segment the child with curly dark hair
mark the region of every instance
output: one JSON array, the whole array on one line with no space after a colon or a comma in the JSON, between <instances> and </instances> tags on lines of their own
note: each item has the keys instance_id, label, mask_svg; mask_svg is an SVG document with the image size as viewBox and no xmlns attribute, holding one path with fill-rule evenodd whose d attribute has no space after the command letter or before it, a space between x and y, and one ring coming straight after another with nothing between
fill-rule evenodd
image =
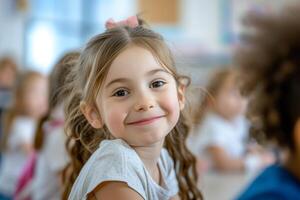
<instances>
[{"instance_id":1,"label":"child with curly dark hair","mask_svg":"<svg viewBox=\"0 0 300 200\"><path fill-rule=\"evenodd\" d=\"M300 199L300 108L299 104L300 92L300 3L287 6L272 13L250 13L245 19L245 24L249 27L248 32L242 39L242 43L236 55L236 60L244 76L244 83L242 88L244 92L253 94L253 102L249 110L250 114L255 121L254 133L260 135L264 134L267 140L274 142L278 145L281 150L287 151L286 157L277 164L269 167L259 175L238 199L240 200L261 199Z\"/></svg>"}]
</instances>

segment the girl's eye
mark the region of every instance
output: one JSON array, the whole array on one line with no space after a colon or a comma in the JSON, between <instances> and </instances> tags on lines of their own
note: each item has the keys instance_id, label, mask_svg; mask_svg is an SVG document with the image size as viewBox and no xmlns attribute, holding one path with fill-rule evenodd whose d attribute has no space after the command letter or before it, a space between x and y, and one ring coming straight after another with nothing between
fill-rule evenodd
<instances>
[{"instance_id":1,"label":"girl's eye","mask_svg":"<svg viewBox=\"0 0 300 200\"><path fill-rule=\"evenodd\" d=\"M115 96L119 97L126 96L130 93L129 92L123 89L117 91L112 95Z\"/></svg>"},{"instance_id":2,"label":"girl's eye","mask_svg":"<svg viewBox=\"0 0 300 200\"><path fill-rule=\"evenodd\" d=\"M161 87L167 83L163 81L155 81L151 83L150 88L156 88Z\"/></svg>"}]
</instances>

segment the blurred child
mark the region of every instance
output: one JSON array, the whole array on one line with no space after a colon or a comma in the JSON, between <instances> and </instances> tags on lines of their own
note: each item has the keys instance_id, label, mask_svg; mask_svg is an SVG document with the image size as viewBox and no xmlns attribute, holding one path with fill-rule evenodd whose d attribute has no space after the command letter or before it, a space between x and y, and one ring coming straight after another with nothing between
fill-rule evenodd
<instances>
[{"instance_id":1,"label":"blurred child","mask_svg":"<svg viewBox=\"0 0 300 200\"><path fill-rule=\"evenodd\" d=\"M195 115L195 119L194 121L196 125L194 129L193 134L190 139L190 147L200 160L206 164L208 168L224 172L240 172L250 170L255 170L271 162L273 157L263 152L254 153L255 151L253 147L250 150L247 143L248 139L249 125L244 115L247 105L247 99L241 95L238 86L239 83L237 71L231 68L225 68L217 71L208 83L207 88L207 92L204 97L198 110Z\"/></svg>"},{"instance_id":2,"label":"blurred child","mask_svg":"<svg viewBox=\"0 0 300 200\"><path fill-rule=\"evenodd\" d=\"M11 97L12 89L14 86L17 74L17 66L15 62L10 58L9 57L5 57L0 59L0 139L2 135L2 124L3 126L2 118L2 114L7 107L8 107L11 102Z\"/></svg>"},{"instance_id":3,"label":"blurred child","mask_svg":"<svg viewBox=\"0 0 300 200\"><path fill-rule=\"evenodd\" d=\"M67 94L65 88L67 73L68 75L70 71L75 65L80 53L74 52L70 52L63 56L55 66L50 76L49 99L49 109L48 113L39 123L35 138L34 147L38 154L33 183L32 200L61 199L62 189L62 172L66 165L69 159L67 154L65 145L66 141L66 136L64 133L64 113L63 104L65 97Z\"/></svg>"},{"instance_id":4,"label":"blurred child","mask_svg":"<svg viewBox=\"0 0 300 200\"><path fill-rule=\"evenodd\" d=\"M121 22L107 21L107 31L92 38L82 52L77 65L74 69L75 74L72 92L66 105L66 133L73 138L74 143L71 147L70 151L72 159L71 175L66 186L73 186L69 196L69 200L90 199L133 199L138 200L145 199L158 200L181 199L202 199L199 191L196 186L195 159L185 146L185 140L187 136L187 128L183 122L181 111L184 107L185 98L184 93L186 85L183 84L183 77L178 75L174 68L174 62L171 54L162 37L158 34L143 26L142 22L134 16ZM69 193L67 189L65 199Z\"/></svg>"},{"instance_id":5,"label":"blurred child","mask_svg":"<svg viewBox=\"0 0 300 200\"><path fill-rule=\"evenodd\" d=\"M238 199L240 200L275 199L293 200L300 198L300 107L299 103L300 97L300 26L300 5L299 2L280 9L273 13L251 13L245 19L246 24L251 31L243 37L242 43L236 55L236 60L242 72L244 82L242 86L245 93L253 93L253 103L249 111L249 115L256 119L254 123L255 133L259 135L264 134L270 142L274 142L283 150L288 152L286 158L279 163L271 166L264 170L243 193Z\"/></svg>"},{"instance_id":6,"label":"blurred child","mask_svg":"<svg viewBox=\"0 0 300 200\"><path fill-rule=\"evenodd\" d=\"M15 189L17 180L26 161L28 156L32 151L32 144L37 120L47 112L47 78L39 73L31 71L23 73L19 78L17 82L13 97L14 98L11 106L4 116L4 136L2 141L1 139L1 147L3 154L2 166L0 170L0 199L11 199Z\"/></svg>"}]
</instances>

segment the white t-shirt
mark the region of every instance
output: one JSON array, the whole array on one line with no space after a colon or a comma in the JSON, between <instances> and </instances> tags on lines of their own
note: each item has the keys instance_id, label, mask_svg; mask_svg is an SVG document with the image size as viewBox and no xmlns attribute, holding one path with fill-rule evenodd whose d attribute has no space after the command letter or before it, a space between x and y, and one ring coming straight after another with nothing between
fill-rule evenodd
<instances>
[{"instance_id":1,"label":"white t-shirt","mask_svg":"<svg viewBox=\"0 0 300 200\"><path fill-rule=\"evenodd\" d=\"M82 169L73 186L68 200L79 200L86 199L88 194L94 190L100 183L107 181L119 181L127 183L127 185L141 195L146 200L169 200L170 198L178 193L178 185L172 159L170 157L166 149L162 149L158 164L161 172L162 186L158 185L152 178L146 169L142 161L134 150L124 141L120 139L114 140L106 140L102 141L99 148L93 153L91 157Z\"/></svg>"},{"instance_id":2,"label":"white t-shirt","mask_svg":"<svg viewBox=\"0 0 300 200\"><path fill-rule=\"evenodd\" d=\"M210 146L218 146L224 149L227 154L233 158L240 158L245 153L246 147L246 140L248 136L249 126L248 121L243 117L237 117L234 121L230 122L214 113L207 113L204 118L203 122L200 126L195 129L191 136L188 140L188 146L193 153L201 157L207 157L205 150Z\"/></svg>"},{"instance_id":3,"label":"white t-shirt","mask_svg":"<svg viewBox=\"0 0 300 200\"><path fill-rule=\"evenodd\" d=\"M61 198L61 192L60 181L58 175L59 172L64 169L69 160L69 158L65 147L66 137L64 133L63 127L59 126L45 133L45 141L44 145L42 149L38 154L37 159L37 164L35 170L35 174L33 182L33 191L32 200L43 200L45 199L50 200L56 200Z\"/></svg>"},{"instance_id":4,"label":"white t-shirt","mask_svg":"<svg viewBox=\"0 0 300 200\"><path fill-rule=\"evenodd\" d=\"M36 127L36 121L30 118L26 117L16 117L12 125L10 134L7 142L7 148L3 155L2 161L2 165L0 169L0 193L6 194L10 196L13 194L16 188L17 181L20 176L25 164L27 161L29 155L26 155L21 148L22 143L32 143Z\"/></svg>"},{"instance_id":5,"label":"white t-shirt","mask_svg":"<svg viewBox=\"0 0 300 200\"><path fill-rule=\"evenodd\" d=\"M243 173L220 173L212 168L211 156L207 153L206 149L210 146L218 146L224 149L225 152L232 158L243 158L246 150L246 145L249 128L249 123L244 117L240 117L231 122L228 121L216 114L212 113L207 113L202 122L194 131L188 139L188 146L190 150L207 164L208 169L201 174L200 182L199 186L204 196L208 199L225 199L223 200L233 199L252 178L253 174L246 171Z\"/></svg>"}]
</instances>

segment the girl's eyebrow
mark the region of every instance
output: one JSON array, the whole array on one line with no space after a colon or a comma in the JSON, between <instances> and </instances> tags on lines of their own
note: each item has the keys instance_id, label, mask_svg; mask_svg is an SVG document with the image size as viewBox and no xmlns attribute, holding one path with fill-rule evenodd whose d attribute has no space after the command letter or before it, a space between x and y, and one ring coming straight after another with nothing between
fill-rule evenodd
<instances>
[{"instance_id":1,"label":"girl's eyebrow","mask_svg":"<svg viewBox=\"0 0 300 200\"><path fill-rule=\"evenodd\" d=\"M121 83L127 82L130 80L126 78L118 78L116 79L115 79L109 82L105 87L106 88L112 85L113 84L120 82Z\"/></svg>"},{"instance_id":2,"label":"girl's eyebrow","mask_svg":"<svg viewBox=\"0 0 300 200\"><path fill-rule=\"evenodd\" d=\"M119 83L123 83L131 81L127 78L118 78L116 79L115 79L111 81L105 86L106 88L112 85L112 84ZM146 75L153 75L160 72L163 72L168 74L171 75L171 73L163 69L159 68L158 69L154 69L146 73Z\"/></svg>"},{"instance_id":3,"label":"girl's eyebrow","mask_svg":"<svg viewBox=\"0 0 300 200\"><path fill-rule=\"evenodd\" d=\"M162 72L167 73L171 75L171 73L164 69L158 68L159 69L154 69L146 73L146 75L151 75L155 74L159 72Z\"/></svg>"}]
</instances>

